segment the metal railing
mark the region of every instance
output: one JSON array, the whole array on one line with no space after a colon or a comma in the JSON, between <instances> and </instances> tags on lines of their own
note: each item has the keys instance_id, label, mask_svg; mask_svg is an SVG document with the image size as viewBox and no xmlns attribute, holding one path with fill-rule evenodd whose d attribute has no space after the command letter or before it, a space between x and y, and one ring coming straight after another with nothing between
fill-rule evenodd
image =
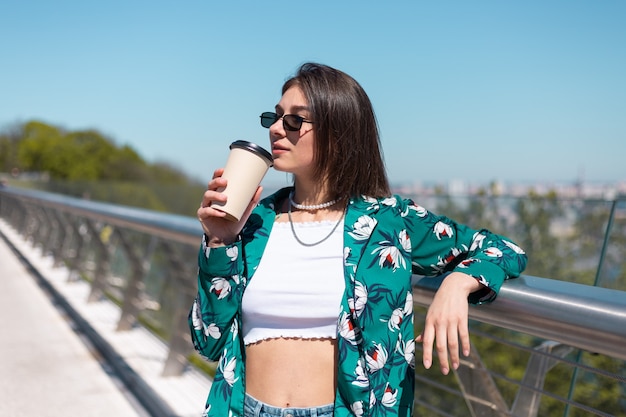
<instances>
[{"instance_id":1,"label":"metal railing","mask_svg":"<svg viewBox=\"0 0 626 417\"><path fill-rule=\"evenodd\" d=\"M464 359L454 378L440 376L435 369L427 371L417 366L416 408L418 415L463 416L626 416L626 292L525 275L504 284L497 300L488 306L470 307L473 347L471 355ZM90 301L106 296L119 304L121 311L117 329L122 332L140 323L157 333L169 346L169 354L163 366L163 375L178 375L183 371L193 350L189 340L186 317L196 291L196 260L201 231L197 219L84 200L49 193L4 187L0 189L0 216L26 237L72 271L71 279L85 279L91 283ZM416 327L423 321L423 314L441 280L414 276L414 301L416 305Z\"/></svg>"}]
</instances>

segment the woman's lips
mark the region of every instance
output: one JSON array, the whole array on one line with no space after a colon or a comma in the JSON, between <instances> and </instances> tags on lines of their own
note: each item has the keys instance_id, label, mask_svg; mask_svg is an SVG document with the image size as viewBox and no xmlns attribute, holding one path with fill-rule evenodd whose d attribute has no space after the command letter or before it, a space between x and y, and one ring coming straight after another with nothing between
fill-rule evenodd
<instances>
[{"instance_id":1,"label":"woman's lips","mask_svg":"<svg viewBox=\"0 0 626 417\"><path fill-rule=\"evenodd\" d=\"M272 153L275 154L279 154L287 152L288 150L287 148L277 145L273 145L272 148Z\"/></svg>"}]
</instances>

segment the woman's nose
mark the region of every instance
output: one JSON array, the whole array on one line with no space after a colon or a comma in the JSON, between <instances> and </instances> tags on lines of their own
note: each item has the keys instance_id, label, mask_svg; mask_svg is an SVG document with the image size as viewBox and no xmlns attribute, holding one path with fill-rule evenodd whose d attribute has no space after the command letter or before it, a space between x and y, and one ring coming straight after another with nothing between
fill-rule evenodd
<instances>
[{"instance_id":1,"label":"woman's nose","mask_svg":"<svg viewBox=\"0 0 626 417\"><path fill-rule=\"evenodd\" d=\"M282 118L278 118L270 127L269 129L271 137L272 136L277 136L281 137L285 135L285 132L283 124Z\"/></svg>"}]
</instances>

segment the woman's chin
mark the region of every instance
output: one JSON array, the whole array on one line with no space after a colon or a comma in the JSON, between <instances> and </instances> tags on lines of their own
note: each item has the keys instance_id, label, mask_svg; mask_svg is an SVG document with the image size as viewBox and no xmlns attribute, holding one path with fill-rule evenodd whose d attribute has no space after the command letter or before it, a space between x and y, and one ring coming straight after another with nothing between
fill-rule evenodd
<instances>
[{"instance_id":1,"label":"woman's chin","mask_svg":"<svg viewBox=\"0 0 626 417\"><path fill-rule=\"evenodd\" d=\"M279 160L275 159L274 160L273 169L280 172L290 173L293 171L287 168L289 167L284 166Z\"/></svg>"}]
</instances>

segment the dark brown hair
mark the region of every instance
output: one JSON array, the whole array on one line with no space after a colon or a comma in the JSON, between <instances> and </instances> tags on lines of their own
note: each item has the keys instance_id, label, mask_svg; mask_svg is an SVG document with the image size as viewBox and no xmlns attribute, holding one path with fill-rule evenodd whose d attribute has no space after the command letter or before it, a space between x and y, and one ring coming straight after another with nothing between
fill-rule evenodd
<instances>
[{"instance_id":1,"label":"dark brown hair","mask_svg":"<svg viewBox=\"0 0 626 417\"><path fill-rule=\"evenodd\" d=\"M299 86L308 101L315 134L315 148L314 157L315 175L325 181L334 197L343 199L361 195L376 197L385 197L390 195L390 189L385 169L376 118L369 98L359 83L350 76L343 72L328 66L314 63L304 63L298 70L295 76L286 81L282 89L283 95L290 87Z\"/></svg>"}]
</instances>

